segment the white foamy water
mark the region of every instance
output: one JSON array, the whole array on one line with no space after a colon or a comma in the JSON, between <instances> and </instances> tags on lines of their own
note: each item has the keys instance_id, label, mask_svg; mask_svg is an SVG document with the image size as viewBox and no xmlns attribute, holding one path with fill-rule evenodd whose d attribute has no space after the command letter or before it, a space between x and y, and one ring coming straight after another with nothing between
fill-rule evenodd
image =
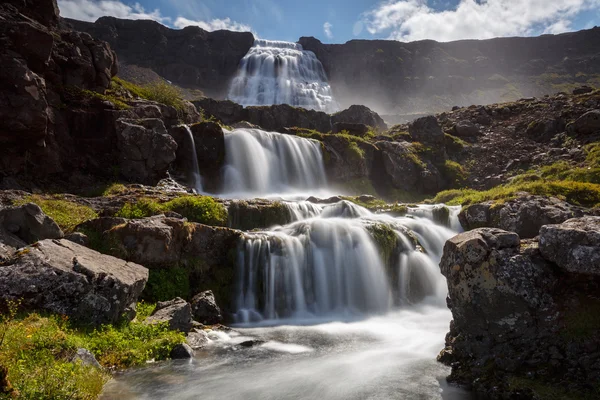
<instances>
[{"instance_id":1,"label":"white foamy water","mask_svg":"<svg viewBox=\"0 0 600 400\"><path fill-rule=\"evenodd\" d=\"M220 195L235 197L259 197L268 194L289 194L298 193L314 188L324 188L327 182L325 174L321 145L318 141L272 132L267 132L256 129L238 129L225 133L226 160L223 170L223 187Z\"/></svg>"},{"instance_id":2,"label":"white foamy water","mask_svg":"<svg viewBox=\"0 0 600 400\"><path fill-rule=\"evenodd\" d=\"M289 42L262 40L257 38L253 46L242 60L237 73L230 86L228 99L245 106L254 106L284 104L332 113L338 110L333 97L332 92L322 65L313 52L303 50L300 44Z\"/></svg>"},{"instance_id":3,"label":"white foamy water","mask_svg":"<svg viewBox=\"0 0 600 400\"><path fill-rule=\"evenodd\" d=\"M190 154L192 170L190 171L191 179L192 184L197 193L202 193L203 189L201 174L200 174L197 154L195 144L194 138L190 127L186 125L182 125L185 129L188 135L189 144L185 145L190 148Z\"/></svg>"}]
</instances>

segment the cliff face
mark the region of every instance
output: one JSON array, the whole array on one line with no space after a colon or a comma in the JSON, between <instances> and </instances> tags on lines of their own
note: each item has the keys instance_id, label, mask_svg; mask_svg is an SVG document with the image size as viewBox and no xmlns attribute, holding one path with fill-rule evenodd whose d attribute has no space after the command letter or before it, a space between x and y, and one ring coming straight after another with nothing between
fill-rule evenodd
<instances>
[{"instance_id":1,"label":"cliff face","mask_svg":"<svg viewBox=\"0 0 600 400\"><path fill-rule=\"evenodd\" d=\"M164 78L182 87L201 90L211 97L221 98L226 94L229 82L237 70L240 61L255 41L253 35L248 32L243 33L226 31L209 32L197 27L187 27L181 30L173 30L153 21L145 20L126 20L103 16L94 23L66 19L62 21L77 31L87 32L97 39L108 42L119 57L120 62L151 69Z\"/></svg>"},{"instance_id":2,"label":"cliff face","mask_svg":"<svg viewBox=\"0 0 600 400\"><path fill-rule=\"evenodd\" d=\"M470 40L442 43L428 40L408 43L380 40L355 40L342 44L327 45L312 37L303 37L298 41L306 49L314 52L323 64L337 100L342 108L355 104L363 104L381 113L403 114L442 111L456 105L483 104L504 101L511 101L523 97L553 93L586 83L600 87L600 27L579 32L528 38L500 38L488 40Z\"/></svg>"}]
</instances>

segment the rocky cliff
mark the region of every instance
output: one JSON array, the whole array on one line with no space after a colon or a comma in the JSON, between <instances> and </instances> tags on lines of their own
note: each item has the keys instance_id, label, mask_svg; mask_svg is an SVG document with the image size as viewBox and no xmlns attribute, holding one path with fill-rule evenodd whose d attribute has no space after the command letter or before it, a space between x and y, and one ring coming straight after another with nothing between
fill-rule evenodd
<instances>
[{"instance_id":1,"label":"rocky cliff","mask_svg":"<svg viewBox=\"0 0 600 400\"><path fill-rule=\"evenodd\" d=\"M300 38L299 43L307 50L312 50L323 64L336 98L343 108L356 103L366 105L383 114L403 114L441 111L456 105L486 104L571 89L574 84L600 85L600 27L579 32L527 38L500 38L488 40L468 40L444 43L428 40L408 43L380 40L353 40L343 44L324 44L312 37Z\"/></svg>"},{"instance_id":2,"label":"rocky cliff","mask_svg":"<svg viewBox=\"0 0 600 400\"><path fill-rule=\"evenodd\" d=\"M248 32L243 33L226 31L209 32L197 27L189 27L179 30L170 29L156 22L148 20L125 20L112 17L102 17L94 23L65 19L63 23L78 31L87 32L97 39L108 42L118 55L122 63L151 69L164 78L182 87L202 90L208 96L222 98L226 94L229 82L237 70L240 61L255 41L253 35Z\"/></svg>"}]
</instances>

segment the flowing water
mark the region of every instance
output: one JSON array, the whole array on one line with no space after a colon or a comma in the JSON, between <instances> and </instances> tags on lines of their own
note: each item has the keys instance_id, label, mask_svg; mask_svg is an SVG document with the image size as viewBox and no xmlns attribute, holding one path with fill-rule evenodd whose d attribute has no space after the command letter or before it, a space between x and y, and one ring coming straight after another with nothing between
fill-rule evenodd
<instances>
[{"instance_id":1,"label":"flowing water","mask_svg":"<svg viewBox=\"0 0 600 400\"><path fill-rule=\"evenodd\" d=\"M197 155L194 138L191 130L189 126L183 124L188 134L189 141L188 146L191 148L190 155L192 163L192 170L190 171L191 179L193 186L197 193L202 193L203 189L202 184L202 180L199 168Z\"/></svg>"},{"instance_id":2,"label":"flowing water","mask_svg":"<svg viewBox=\"0 0 600 400\"><path fill-rule=\"evenodd\" d=\"M289 200L284 202L293 220L290 224L260 231L246 232L239 244L232 319L235 323L231 332L209 331L210 343L190 361L172 361L123 373L106 385L103 399L200 399L262 400L297 399L351 400L374 399L470 399L468 393L444 383L450 369L434 361L443 346L451 315L445 304L447 286L438 266L445 241L459 231L458 208L449 208L449 213L439 213L438 206L423 205L409 208L403 217L375 213L347 201L324 205ZM266 196L276 192L311 194L327 186L319 142L290 136L245 129L226 133L227 158L223 176L228 194Z\"/></svg>"},{"instance_id":3,"label":"flowing water","mask_svg":"<svg viewBox=\"0 0 600 400\"><path fill-rule=\"evenodd\" d=\"M257 38L253 46L242 60L237 73L231 84L228 97L232 101L245 106L254 106L284 104L327 112L338 111L322 65L313 52L303 50L300 44L289 42L262 40Z\"/></svg>"}]
</instances>

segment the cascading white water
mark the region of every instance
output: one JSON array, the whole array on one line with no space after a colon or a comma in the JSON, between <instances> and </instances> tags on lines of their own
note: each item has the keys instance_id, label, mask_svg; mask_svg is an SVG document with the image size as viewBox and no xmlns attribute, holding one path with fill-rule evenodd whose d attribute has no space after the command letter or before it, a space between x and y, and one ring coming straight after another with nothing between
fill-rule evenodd
<instances>
[{"instance_id":1,"label":"cascading white water","mask_svg":"<svg viewBox=\"0 0 600 400\"><path fill-rule=\"evenodd\" d=\"M190 171L193 187L197 193L201 193L203 191L202 180L201 174L200 174L198 161L194 138L191 130L189 126L183 124L183 126L188 134L190 151L190 155L192 162L192 171Z\"/></svg>"},{"instance_id":2,"label":"cascading white water","mask_svg":"<svg viewBox=\"0 0 600 400\"><path fill-rule=\"evenodd\" d=\"M256 129L238 129L225 132L226 159L223 171L223 187L222 192L229 195L243 196L290 193L296 191L323 187L326 182L321 145L318 141L272 132L267 132Z\"/></svg>"},{"instance_id":3,"label":"cascading white water","mask_svg":"<svg viewBox=\"0 0 600 400\"><path fill-rule=\"evenodd\" d=\"M253 46L242 60L237 73L231 84L228 96L230 100L245 106L254 106L280 104L285 104L332 113L338 110L333 97L332 92L322 65L313 52L303 50L300 44L289 42L262 40L257 38Z\"/></svg>"},{"instance_id":4,"label":"cascading white water","mask_svg":"<svg viewBox=\"0 0 600 400\"><path fill-rule=\"evenodd\" d=\"M303 320L316 318L385 313L395 304L403 304L428 298L436 304L444 304L446 293L445 282L437 266L443 244L455 232L426 218L410 216L400 218L372 214L367 210L345 200L331 205L304 207L298 212L300 216L308 215L312 217L264 232L247 233L239 251L237 282L236 321L240 323L252 323L282 319ZM380 257L381 251L372 238L372 227L379 224L391 229L397 237L396 254L387 263ZM398 282L392 282L391 276L397 276ZM319 210L318 216L312 216Z\"/></svg>"}]
</instances>

